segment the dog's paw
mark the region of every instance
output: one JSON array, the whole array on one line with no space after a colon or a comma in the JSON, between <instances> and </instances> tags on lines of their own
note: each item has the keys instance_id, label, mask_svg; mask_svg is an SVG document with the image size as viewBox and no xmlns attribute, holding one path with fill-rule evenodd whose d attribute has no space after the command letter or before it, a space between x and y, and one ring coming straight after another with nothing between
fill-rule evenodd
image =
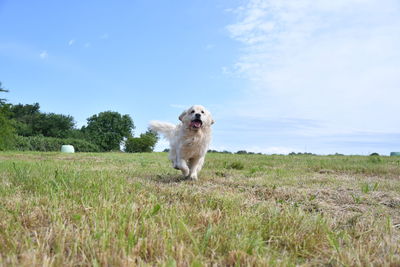
<instances>
[{"instance_id":1,"label":"dog's paw","mask_svg":"<svg viewBox=\"0 0 400 267\"><path fill-rule=\"evenodd\" d=\"M189 175L188 179L193 180L198 180L198 178L197 174L192 174L190 175Z\"/></svg>"},{"instance_id":2,"label":"dog's paw","mask_svg":"<svg viewBox=\"0 0 400 267\"><path fill-rule=\"evenodd\" d=\"M184 177L190 177L190 175L189 170L183 169L179 169L181 170Z\"/></svg>"}]
</instances>

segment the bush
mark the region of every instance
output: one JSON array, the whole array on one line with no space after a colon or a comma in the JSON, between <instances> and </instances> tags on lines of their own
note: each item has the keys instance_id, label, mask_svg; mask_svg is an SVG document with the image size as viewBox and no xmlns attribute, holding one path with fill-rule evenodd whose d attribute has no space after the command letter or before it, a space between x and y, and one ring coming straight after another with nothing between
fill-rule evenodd
<instances>
[{"instance_id":1,"label":"bush","mask_svg":"<svg viewBox=\"0 0 400 267\"><path fill-rule=\"evenodd\" d=\"M126 140L125 145L125 152L131 153L152 152L158 140L158 135L150 130L145 133L140 135L140 137L130 137Z\"/></svg>"},{"instance_id":2,"label":"bush","mask_svg":"<svg viewBox=\"0 0 400 267\"><path fill-rule=\"evenodd\" d=\"M7 114L3 111L3 107L0 107L0 151L5 150L11 149L14 145L15 139L15 130L12 124L11 120L8 119Z\"/></svg>"},{"instance_id":3,"label":"bush","mask_svg":"<svg viewBox=\"0 0 400 267\"><path fill-rule=\"evenodd\" d=\"M29 137L17 136L16 139L15 149L21 151L60 151L62 145L73 145L76 152L100 152L100 148L96 145L84 140L78 139L67 138L67 139L48 137L40 136L33 136Z\"/></svg>"},{"instance_id":4,"label":"bush","mask_svg":"<svg viewBox=\"0 0 400 267\"><path fill-rule=\"evenodd\" d=\"M137 138L131 137L127 139L125 148L125 152L132 153L151 152L153 151L155 143L150 138L142 137Z\"/></svg>"},{"instance_id":5,"label":"bush","mask_svg":"<svg viewBox=\"0 0 400 267\"><path fill-rule=\"evenodd\" d=\"M132 153L136 153L145 152L146 148L146 145L142 138L129 137L126 141L125 144L125 152Z\"/></svg>"}]
</instances>

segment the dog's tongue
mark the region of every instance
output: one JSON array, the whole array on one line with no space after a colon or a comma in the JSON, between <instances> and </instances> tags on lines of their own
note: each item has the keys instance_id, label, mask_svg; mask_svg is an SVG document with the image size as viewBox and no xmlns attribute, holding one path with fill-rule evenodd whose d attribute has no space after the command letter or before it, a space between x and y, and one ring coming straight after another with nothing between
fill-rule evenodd
<instances>
[{"instance_id":1,"label":"dog's tongue","mask_svg":"<svg viewBox=\"0 0 400 267\"><path fill-rule=\"evenodd\" d=\"M192 127L199 128L201 127L201 122L197 121L192 121L191 124Z\"/></svg>"}]
</instances>

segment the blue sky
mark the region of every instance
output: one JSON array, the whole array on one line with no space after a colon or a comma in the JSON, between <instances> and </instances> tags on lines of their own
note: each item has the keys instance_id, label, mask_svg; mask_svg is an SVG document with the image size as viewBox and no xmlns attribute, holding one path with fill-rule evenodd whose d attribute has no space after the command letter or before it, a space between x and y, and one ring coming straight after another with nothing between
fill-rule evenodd
<instances>
[{"instance_id":1,"label":"blue sky","mask_svg":"<svg viewBox=\"0 0 400 267\"><path fill-rule=\"evenodd\" d=\"M182 109L193 104L201 104L210 109L216 119L212 148L219 150L245 150L267 153L312 152L320 154L338 153L351 154L366 154L374 152L388 154L392 151L400 151L400 118L399 114L400 81L400 2L396 0L267 0L229 1L225 0L161 1L0 1L0 80L10 92L6 96L11 103L40 103L42 111L73 115L78 126L84 125L88 117L102 111L111 110L130 115L136 126L136 135L146 130L148 121L155 119L175 122ZM161 140L156 149L161 150L168 145Z\"/></svg>"}]
</instances>

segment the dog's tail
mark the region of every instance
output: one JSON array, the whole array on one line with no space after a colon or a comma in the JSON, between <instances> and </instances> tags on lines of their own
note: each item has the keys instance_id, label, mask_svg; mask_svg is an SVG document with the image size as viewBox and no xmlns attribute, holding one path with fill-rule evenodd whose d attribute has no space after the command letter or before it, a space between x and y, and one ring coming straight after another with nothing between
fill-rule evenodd
<instances>
[{"instance_id":1,"label":"dog's tail","mask_svg":"<svg viewBox=\"0 0 400 267\"><path fill-rule=\"evenodd\" d=\"M149 126L151 130L155 131L164 135L164 137L170 140L173 138L176 129L176 125L166 122L154 121L150 121Z\"/></svg>"}]
</instances>

